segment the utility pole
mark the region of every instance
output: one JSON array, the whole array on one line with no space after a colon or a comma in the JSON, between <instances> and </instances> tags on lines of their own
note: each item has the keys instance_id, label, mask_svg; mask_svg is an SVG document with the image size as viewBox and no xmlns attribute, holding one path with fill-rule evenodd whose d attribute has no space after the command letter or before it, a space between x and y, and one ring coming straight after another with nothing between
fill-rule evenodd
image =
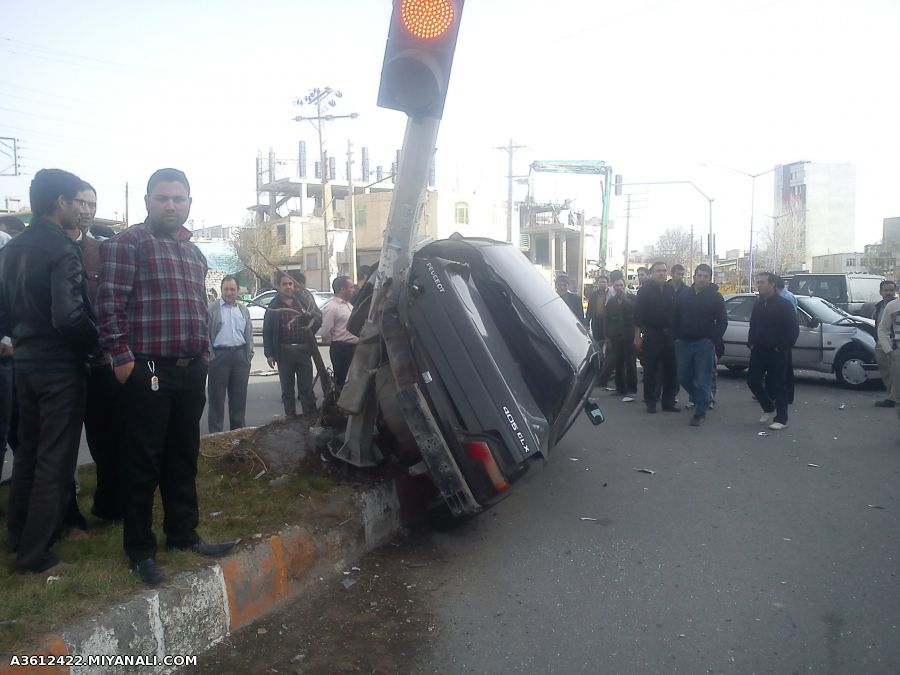
<instances>
[{"instance_id":1,"label":"utility pole","mask_svg":"<svg viewBox=\"0 0 900 675\"><path fill-rule=\"evenodd\" d=\"M353 146L352 142L348 140L347 157L347 171L349 198L349 220L351 233L350 236L350 276L354 284L357 282L356 226L355 213L355 194L353 182L353 154L352 150Z\"/></svg>"},{"instance_id":2,"label":"utility pole","mask_svg":"<svg viewBox=\"0 0 900 675\"><path fill-rule=\"evenodd\" d=\"M270 147L268 155L268 182L270 186L269 195L269 220L271 221L275 219L276 215L276 196L271 187L275 180L275 157L273 149Z\"/></svg>"},{"instance_id":3,"label":"utility pole","mask_svg":"<svg viewBox=\"0 0 900 675\"><path fill-rule=\"evenodd\" d=\"M339 119L355 119L360 116L356 112L345 115L322 114L324 111L337 105L336 99L342 98L343 93L326 86L325 88L312 88L307 95L301 99L295 99L295 105L315 105L316 114L312 116L295 116L293 121L309 121L317 130L319 142L319 152L321 172L323 232L324 238L322 267L325 272L325 276L323 285L326 289L336 275L336 262L332 248L329 244L328 237L329 224L332 219L328 215L333 212L333 206L328 178L329 169L324 141L324 123Z\"/></svg>"},{"instance_id":4,"label":"utility pole","mask_svg":"<svg viewBox=\"0 0 900 675\"><path fill-rule=\"evenodd\" d=\"M635 202L633 193L627 193L626 212L625 240L624 257L624 275L627 285L628 275L628 270L630 247L630 221L633 208L646 208L646 201L641 201ZM646 196L646 193L641 193L642 197Z\"/></svg>"},{"instance_id":5,"label":"utility pole","mask_svg":"<svg viewBox=\"0 0 900 675\"><path fill-rule=\"evenodd\" d=\"M513 175L513 166L514 152L519 149L524 149L528 146L520 145L515 145L513 139L510 139L508 146L497 146L495 149L506 151L508 154L508 173L507 177L508 181L507 208L507 241L512 243L512 222L513 200L513 183L516 176Z\"/></svg>"}]
</instances>

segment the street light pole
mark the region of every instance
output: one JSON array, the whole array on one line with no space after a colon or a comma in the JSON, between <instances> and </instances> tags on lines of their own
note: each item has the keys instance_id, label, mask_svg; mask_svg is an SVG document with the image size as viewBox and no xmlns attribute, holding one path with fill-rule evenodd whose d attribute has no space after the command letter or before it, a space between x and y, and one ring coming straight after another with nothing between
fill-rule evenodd
<instances>
[{"instance_id":1,"label":"street light pole","mask_svg":"<svg viewBox=\"0 0 900 675\"><path fill-rule=\"evenodd\" d=\"M337 275L336 264L332 248L329 244L328 237L329 219L329 212L333 207L328 181L327 159L324 142L324 123L339 119L355 119L359 116L356 112L345 115L339 115L323 114L323 104L334 108L337 104L336 99L342 98L343 94L329 87L321 88L312 88L304 98L295 100L295 104L302 105L307 104L316 106L316 116L295 116L293 121L309 121L318 132L322 196L323 236L324 234L322 267L326 275L323 286L326 290Z\"/></svg>"}]
</instances>

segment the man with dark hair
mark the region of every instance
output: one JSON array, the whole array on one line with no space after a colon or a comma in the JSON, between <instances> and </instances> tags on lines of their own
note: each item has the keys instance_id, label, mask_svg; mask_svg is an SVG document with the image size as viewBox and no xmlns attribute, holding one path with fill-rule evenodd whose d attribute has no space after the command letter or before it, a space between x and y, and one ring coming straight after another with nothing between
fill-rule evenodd
<instances>
[{"instance_id":1,"label":"man with dark hair","mask_svg":"<svg viewBox=\"0 0 900 675\"><path fill-rule=\"evenodd\" d=\"M12 215L4 215L0 217L0 231L8 235L12 238L22 233L25 229L25 225L23 221L17 217Z\"/></svg>"},{"instance_id":2,"label":"man with dark hair","mask_svg":"<svg viewBox=\"0 0 900 675\"><path fill-rule=\"evenodd\" d=\"M580 322L584 324L585 318L581 297L577 294L569 291L569 280L568 275L564 273L557 274L555 286L558 294Z\"/></svg>"},{"instance_id":3,"label":"man with dark hair","mask_svg":"<svg viewBox=\"0 0 900 675\"><path fill-rule=\"evenodd\" d=\"M190 239L191 234L184 226L190 212L191 200L187 178L177 169L161 169L150 177L145 203L148 214L146 222L131 227L107 241L101 247L103 270L98 291L101 341L111 354L116 378L122 385L128 432L126 459L126 498L124 524L124 547L133 571L148 585L156 585L166 577L155 561L157 543L152 529L154 493L159 486L164 513L163 524L167 548L188 549L204 555L219 555L233 547L232 543L213 544L203 541L196 532L199 516L195 477L199 452L199 423L206 400L205 393L209 339L205 280L208 263Z\"/></svg>"},{"instance_id":4,"label":"man with dark hair","mask_svg":"<svg viewBox=\"0 0 900 675\"><path fill-rule=\"evenodd\" d=\"M597 278L597 287L592 293L588 300L588 307L585 316L585 321L589 324L594 341L602 347L605 341L604 324L604 319L605 309L609 295L609 278L605 275L599 275Z\"/></svg>"},{"instance_id":5,"label":"man with dark hair","mask_svg":"<svg viewBox=\"0 0 900 675\"><path fill-rule=\"evenodd\" d=\"M297 386L303 414L313 413L318 409L313 389L313 369L310 350L315 341L310 339L321 326L322 316L310 292L304 286L306 277L300 272L295 272L301 281L295 285L295 278L285 273L278 273L276 280L278 293L268 306L264 318L263 333L264 351L269 367L278 369L285 415L291 417L296 416L295 381Z\"/></svg>"},{"instance_id":6,"label":"man with dark hair","mask_svg":"<svg viewBox=\"0 0 900 675\"><path fill-rule=\"evenodd\" d=\"M623 402L633 402L637 389L636 368L634 346L634 296L627 293L623 276L620 272L618 275L612 275L614 297L606 304L605 323L607 346L606 358L601 375L608 379L613 370L615 371L616 394L623 396Z\"/></svg>"},{"instance_id":7,"label":"man with dark hair","mask_svg":"<svg viewBox=\"0 0 900 675\"><path fill-rule=\"evenodd\" d=\"M770 422L768 429L779 430L786 428L788 421L788 401L785 383L787 355L800 335L796 312L790 302L777 293L776 277L773 273L763 272L757 276L759 295L751 313L747 345L750 349L750 360L747 378L748 386L758 401L763 412L760 422L766 424ZM773 410L776 416L772 422Z\"/></svg>"},{"instance_id":8,"label":"man with dark hair","mask_svg":"<svg viewBox=\"0 0 900 675\"><path fill-rule=\"evenodd\" d=\"M44 169L36 174L29 190L34 217L28 229L5 246L0 256L0 333L12 336L19 412L19 439L13 469L8 520L8 546L16 555L16 571L41 573L53 569L61 561L49 550L61 532L64 517L70 502L84 410L85 365L97 349L97 327L85 290L84 271L77 247L63 229L76 227L83 211L76 198L84 183L75 175L56 169Z\"/></svg>"},{"instance_id":9,"label":"man with dark hair","mask_svg":"<svg viewBox=\"0 0 900 675\"><path fill-rule=\"evenodd\" d=\"M636 272L638 285L638 288L643 287L650 277L650 270L646 267L642 266L637 268Z\"/></svg>"},{"instance_id":10,"label":"man with dark hair","mask_svg":"<svg viewBox=\"0 0 900 675\"><path fill-rule=\"evenodd\" d=\"M680 383L695 404L690 426L699 426L703 424L710 405L712 375L716 360L715 345L724 335L728 321L723 297L711 283L712 271L709 265L701 264L695 269L693 285L676 296L675 309L674 332L678 371Z\"/></svg>"},{"instance_id":11,"label":"man with dark hair","mask_svg":"<svg viewBox=\"0 0 900 675\"><path fill-rule=\"evenodd\" d=\"M229 414L229 428L233 430L244 427L248 382L254 350L253 345L252 322L248 310L244 304L237 301L238 283L234 276L229 275L224 277L220 285L220 297L211 301L208 306L209 324L210 355L208 379L208 428L210 433L223 432L225 399L227 394Z\"/></svg>"},{"instance_id":12,"label":"man with dark hair","mask_svg":"<svg viewBox=\"0 0 900 675\"><path fill-rule=\"evenodd\" d=\"M889 353L885 353L881 341L876 341L875 358L883 384L887 392L886 398L875 403L876 407L892 408L896 407L897 392L892 390L892 384ZM886 305L896 297L896 282L889 280L883 280L880 284L879 292L882 299L874 307L874 319L877 330Z\"/></svg>"},{"instance_id":13,"label":"man with dark hair","mask_svg":"<svg viewBox=\"0 0 900 675\"><path fill-rule=\"evenodd\" d=\"M674 291L666 282L666 263L657 261L650 267L650 279L638 290L634 313L634 347L641 354L644 371L644 400L648 413L657 413L657 403L661 397L663 411L680 412L681 408L677 404L675 399L679 387L678 383L673 333L674 306L675 302Z\"/></svg>"},{"instance_id":14,"label":"man with dark hair","mask_svg":"<svg viewBox=\"0 0 900 675\"><path fill-rule=\"evenodd\" d=\"M785 355L786 368L785 373L785 387L788 405L793 404L795 393L795 380L792 359L792 350L788 350ZM791 291L787 290L785 280L780 276L776 276L776 290L779 295L790 302L795 311L798 309L798 302L796 297ZM774 398L771 392L770 397Z\"/></svg>"},{"instance_id":15,"label":"man with dark hair","mask_svg":"<svg viewBox=\"0 0 900 675\"><path fill-rule=\"evenodd\" d=\"M122 464L126 441L121 387L115 378L108 353L102 352L91 362L87 380L84 421L85 435L91 456L95 464L97 481L91 511L98 518L113 521L121 520L124 516L124 476ZM92 222L96 214L97 204L96 190L86 182L76 197L82 209L82 217L78 223L78 230L68 231L79 246L85 271L87 294L92 306L96 305L97 291L101 270L100 242L91 233ZM68 524L78 524L79 513L76 504L69 509Z\"/></svg>"},{"instance_id":16,"label":"man with dark hair","mask_svg":"<svg viewBox=\"0 0 900 675\"><path fill-rule=\"evenodd\" d=\"M675 263L670 270L670 278L667 284L671 286L677 301L679 295L684 292L690 292L690 288L685 284L684 279L686 272L684 266L679 263Z\"/></svg>"},{"instance_id":17,"label":"man with dark hair","mask_svg":"<svg viewBox=\"0 0 900 675\"><path fill-rule=\"evenodd\" d=\"M334 374L335 383L339 388L344 385L346 378L359 338L347 330L347 323L353 308L349 300L352 294L352 283L350 278L346 276L338 276L332 283L334 297L325 308L323 315L322 325L319 331L323 344L330 345L330 358Z\"/></svg>"}]
</instances>

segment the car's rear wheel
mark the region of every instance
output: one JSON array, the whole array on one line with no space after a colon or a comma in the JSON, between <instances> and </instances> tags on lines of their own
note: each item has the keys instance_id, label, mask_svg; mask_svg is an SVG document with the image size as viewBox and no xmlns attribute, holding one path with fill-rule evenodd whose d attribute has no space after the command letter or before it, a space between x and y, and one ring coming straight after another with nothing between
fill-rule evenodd
<instances>
[{"instance_id":1,"label":"car's rear wheel","mask_svg":"<svg viewBox=\"0 0 900 675\"><path fill-rule=\"evenodd\" d=\"M851 389L864 389L869 383L869 379L863 364L870 363L874 360L861 351L850 350L845 352L840 355L835 363L834 371L837 379L841 385Z\"/></svg>"}]
</instances>

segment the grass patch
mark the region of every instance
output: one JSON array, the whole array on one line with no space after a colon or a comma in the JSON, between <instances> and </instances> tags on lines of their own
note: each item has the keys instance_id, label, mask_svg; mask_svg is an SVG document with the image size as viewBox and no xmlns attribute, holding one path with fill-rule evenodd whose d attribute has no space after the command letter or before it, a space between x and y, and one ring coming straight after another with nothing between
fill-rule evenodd
<instances>
[{"instance_id":1,"label":"grass patch","mask_svg":"<svg viewBox=\"0 0 900 675\"><path fill-rule=\"evenodd\" d=\"M6 523L0 525L0 548L5 564L0 565L0 654L9 654L15 649L26 648L33 639L66 623L128 598L144 587L130 572L122 545L122 526L98 520L90 514L96 476L93 464L79 469L81 487L78 502L89 523L88 539L58 542L52 550L73 567L53 584L38 575L21 575L12 573L14 557L6 552ZM260 468L226 453L235 437L230 434L201 440L201 453L226 456L214 460L201 455L198 465L197 486L200 511L199 533L206 541L225 541L274 533L287 524L302 522L306 497L334 486L332 479L317 475L294 476L276 487L269 487L270 474L254 479ZM154 524L159 547L157 560L170 579L179 572L210 565L210 559L189 552L165 550L165 539L162 529L162 509L158 494L154 508ZM8 504L9 486L0 487L0 504ZM250 432L236 432L240 436L248 436Z\"/></svg>"}]
</instances>

